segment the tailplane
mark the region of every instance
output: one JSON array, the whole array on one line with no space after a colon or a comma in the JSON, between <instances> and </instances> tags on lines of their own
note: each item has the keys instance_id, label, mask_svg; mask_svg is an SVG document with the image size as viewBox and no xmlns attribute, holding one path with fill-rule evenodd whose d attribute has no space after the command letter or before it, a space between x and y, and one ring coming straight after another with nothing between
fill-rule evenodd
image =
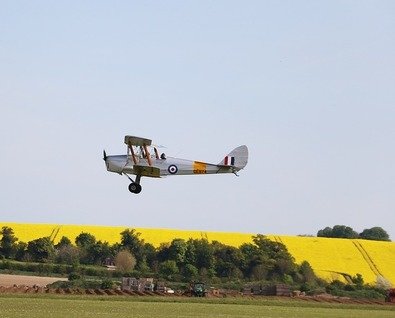
<instances>
[{"instance_id":1,"label":"tailplane","mask_svg":"<svg viewBox=\"0 0 395 318\"><path fill-rule=\"evenodd\" d=\"M223 166L235 167L238 171L242 169L247 165L248 159L248 150L247 146L243 145L236 148L229 153L218 165Z\"/></svg>"}]
</instances>

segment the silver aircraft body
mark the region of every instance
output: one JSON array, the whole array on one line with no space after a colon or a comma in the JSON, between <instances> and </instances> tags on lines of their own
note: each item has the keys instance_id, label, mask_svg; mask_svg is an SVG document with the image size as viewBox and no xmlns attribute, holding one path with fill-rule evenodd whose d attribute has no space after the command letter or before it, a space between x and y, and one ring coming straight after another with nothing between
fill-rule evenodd
<instances>
[{"instance_id":1,"label":"silver aircraft body","mask_svg":"<svg viewBox=\"0 0 395 318\"><path fill-rule=\"evenodd\" d=\"M141 187L140 183L141 177L150 177L157 178L175 175L200 175L226 173L232 173L237 175L237 172L245 167L248 161L248 149L245 145L237 147L224 157L222 161L217 164L213 164L200 161L189 160L167 156L163 152L160 156L156 146L152 145L152 140L133 136L125 136L124 142L127 146L127 155L114 155L108 156L104 150L103 157L108 171L125 175L132 182L129 186L129 191L136 194L141 192ZM130 176L130 175L136 175L135 181Z\"/></svg>"}]
</instances>

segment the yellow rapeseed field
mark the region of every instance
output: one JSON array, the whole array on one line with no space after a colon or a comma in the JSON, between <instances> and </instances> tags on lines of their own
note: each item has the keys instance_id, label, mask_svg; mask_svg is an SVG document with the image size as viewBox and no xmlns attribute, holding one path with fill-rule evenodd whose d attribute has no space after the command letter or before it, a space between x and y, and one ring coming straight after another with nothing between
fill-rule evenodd
<instances>
[{"instance_id":1,"label":"yellow rapeseed field","mask_svg":"<svg viewBox=\"0 0 395 318\"><path fill-rule=\"evenodd\" d=\"M344 281L349 276L354 276L358 273L362 275L366 283L374 284L378 276L382 276L395 286L395 242L379 242L375 241L306 237L267 235L269 239L284 243L299 265L304 260L309 262L318 276L328 281L339 279ZM227 245L238 247L244 243L251 243L253 234L245 233L217 232L208 232L166 229L139 228L123 226L60 225L48 224L24 224L8 223L0 223L0 227L7 226L12 228L16 236L21 241L27 242L40 237L49 236L57 243L63 235L73 241L82 232L89 233L95 236L97 240L106 241L112 244L120 241L120 233L127 228L134 229L141 234L141 238L157 247L162 243L169 243L175 238L181 238L187 240L191 238L197 239L204 238L210 241L215 240Z\"/></svg>"},{"instance_id":2,"label":"yellow rapeseed field","mask_svg":"<svg viewBox=\"0 0 395 318\"><path fill-rule=\"evenodd\" d=\"M362 246L367 252L368 255L371 259L373 264L379 272L379 274L391 282L395 287L395 246L394 248L395 243L390 243L386 242L363 240L358 240Z\"/></svg>"},{"instance_id":3,"label":"yellow rapeseed field","mask_svg":"<svg viewBox=\"0 0 395 318\"><path fill-rule=\"evenodd\" d=\"M175 238L179 238L187 240L190 238L197 239L205 238L211 241L215 240L227 245L238 247L245 242L252 242L252 234L235 233L227 232L209 232L181 230L150 228L141 228L122 226L102 226L80 225L65 225L43 224L0 223L0 227L7 226L13 229L16 237L21 241L26 242L36 239L40 237L49 236L56 234L54 238L54 243L58 242L62 236L66 236L73 242L78 235L83 232L93 234L97 240L106 241L112 244L120 242L121 237L120 233L126 229L134 229L141 234L141 238L157 247L162 243L170 242Z\"/></svg>"},{"instance_id":4,"label":"yellow rapeseed field","mask_svg":"<svg viewBox=\"0 0 395 318\"><path fill-rule=\"evenodd\" d=\"M331 238L308 237L274 236L276 237L269 236L269 238L279 240L284 243L289 251L294 257L297 263L301 263L303 260L307 260L319 276L327 280L331 280L338 279L344 281L343 273L354 277L357 273L361 274L366 282L374 282L376 277L359 251L354 245L352 240ZM391 249L395 249L394 243Z\"/></svg>"}]
</instances>

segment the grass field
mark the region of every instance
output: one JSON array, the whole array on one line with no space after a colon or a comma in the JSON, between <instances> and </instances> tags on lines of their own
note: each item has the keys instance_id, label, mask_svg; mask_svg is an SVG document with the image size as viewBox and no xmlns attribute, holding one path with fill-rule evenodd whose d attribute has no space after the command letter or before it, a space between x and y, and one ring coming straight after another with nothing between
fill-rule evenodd
<instances>
[{"instance_id":1,"label":"grass field","mask_svg":"<svg viewBox=\"0 0 395 318\"><path fill-rule=\"evenodd\" d=\"M328 281L339 279L345 281L341 272L354 277L358 272L363 276L365 283L374 284L378 276L382 276L395 286L395 243L360 240L308 237L267 235L269 239L284 243L298 264L307 259L318 276ZM49 236L54 239L55 244L62 236L66 236L72 241L82 232L92 233L97 240L106 241L112 244L120 242L120 233L128 226L100 226L78 225L32 224L27 224L3 222L0 226L10 226L20 241L27 242L40 237ZM252 236L257 234L222 232L209 232L167 229L159 229L135 228L137 232L141 233L141 238L157 247L162 243L171 242L175 237L187 240L191 238L196 239L204 238L210 241L215 240L227 245L239 247L242 243L252 243Z\"/></svg>"},{"instance_id":2,"label":"grass field","mask_svg":"<svg viewBox=\"0 0 395 318\"><path fill-rule=\"evenodd\" d=\"M326 304L307 303L291 300L271 300L263 299L255 300L231 299L219 300L205 299L153 298L124 298L120 297L114 298L58 296L28 296L0 295L0 316L6 318L23 317L104 317L108 318L115 317L134 317L138 318L167 317L192 317L196 318L225 317L280 317L329 318L333 317L383 318L395 316L395 306L363 306L338 304L334 305Z\"/></svg>"}]
</instances>

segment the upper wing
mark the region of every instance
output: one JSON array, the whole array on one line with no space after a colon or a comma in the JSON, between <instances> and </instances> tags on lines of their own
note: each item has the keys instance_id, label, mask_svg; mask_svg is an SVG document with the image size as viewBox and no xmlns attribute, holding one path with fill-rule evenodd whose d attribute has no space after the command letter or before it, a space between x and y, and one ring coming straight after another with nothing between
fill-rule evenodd
<instances>
[{"instance_id":1,"label":"upper wing","mask_svg":"<svg viewBox=\"0 0 395 318\"><path fill-rule=\"evenodd\" d=\"M142 146L147 145L145 146L150 146L152 142L152 140L144 138L133 136L126 135L124 140L125 144L126 144L129 146Z\"/></svg>"}]
</instances>

